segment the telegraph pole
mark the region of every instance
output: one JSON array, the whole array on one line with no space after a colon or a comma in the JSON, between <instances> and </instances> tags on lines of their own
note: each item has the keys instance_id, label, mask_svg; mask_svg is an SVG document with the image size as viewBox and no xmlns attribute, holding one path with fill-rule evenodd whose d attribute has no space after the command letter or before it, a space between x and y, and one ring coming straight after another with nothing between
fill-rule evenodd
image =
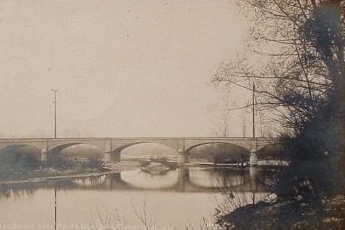
<instances>
[{"instance_id":1,"label":"telegraph pole","mask_svg":"<svg viewBox=\"0 0 345 230\"><path fill-rule=\"evenodd\" d=\"M54 95L54 138L57 138L57 93L58 91L54 89L50 89L53 91Z\"/></svg>"},{"instance_id":2,"label":"telegraph pole","mask_svg":"<svg viewBox=\"0 0 345 230\"><path fill-rule=\"evenodd\" d=\"M50 89L53 91L54 95L54 128L54 138L57 138L57 93L58 91L54 89ZM57 230L57 192L56 183L54 186L54 229Z\"/></svg>"},{"instance_id":3,"label":"telegraph pole","mask_svg":"<svg viewBox=\"0 0 345 230\"><path fill-rule=\"evenodd\" d=\"M57 230L57 193L56 184L54 184L54 230Z\"/></svg>"},{"instance_id":4,"label":"telegraph pole","mask_svg":"<svg viewBox=\"0 0 345 230\"><path fill-rule=\"evenodd\" d=\"M253 138L255 138L255 85L253 82L252 97L252 122L253 134Z\"/></svg>"},{"instance_id":5,"label":"telegraph pole","mask_svg":"<svg viewBox=\"0 0 345 230\"><path fill-rule=\"evenodd\" d=\"M242 136L245 137L246 137L246 123L245 114L243 114L242 125L243 130L242 130L243 132Z\"/></svg>"}]
</instances>

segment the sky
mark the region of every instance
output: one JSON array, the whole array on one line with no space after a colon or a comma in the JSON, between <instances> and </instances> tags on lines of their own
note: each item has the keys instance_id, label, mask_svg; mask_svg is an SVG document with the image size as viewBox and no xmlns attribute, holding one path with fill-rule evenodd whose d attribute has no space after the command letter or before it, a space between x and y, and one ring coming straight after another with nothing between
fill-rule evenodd
<instances>
[{"instance_id":1,"label":"sky","mask_svg":"<svg viewBox=\"0 0 345 230\"><path fill-rule=\"evenodd\" d=\"M25 1L15 0L11 1L0 1L0 107L0 137L54 137L54 96L51 89L57 89L57 137L71 137L94 136L98 137L177 136L217 136L226 116L229 125L228 136L243 136L244 112L240 111L224 114L225 104L229 103L233 106L243 106L248 97L247 92L233 90L224 101L224 92L210 83L212 76L222 62L226 62L245 49L245 40L247 33L248 23L232 0L118 0L114 1L80 0L29 0Z\"/></svg>"}]
</instances>

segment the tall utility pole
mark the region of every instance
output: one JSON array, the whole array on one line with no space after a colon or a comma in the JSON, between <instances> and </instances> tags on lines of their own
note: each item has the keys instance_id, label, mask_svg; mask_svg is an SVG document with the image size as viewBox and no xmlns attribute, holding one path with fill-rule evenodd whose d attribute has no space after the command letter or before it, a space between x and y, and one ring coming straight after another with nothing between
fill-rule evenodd
<instances>
[{"instance_id":1,"label":"tall utility pole","mask_svg":"<svg viewBox=\"0 0 345 230\"><path fill-rule=\"evenodd\" d=\"M242 121L243 134L241 135L244 137L246 137L246 123L245 114L243 114Z\"/></svg>"},{"instance_id":2,"label":"tall utility pole","mask_svg":"<svg viewBox=\"0 0 345 230\"><path fill-rule=\"evenodd\" d=\"M58 91L54 89L50 89L53 91L54 95L54 128L54 138L57 138L57 93ZM57 230L57 194L56 183L54 186L54 230Z\"/></svg>"},{"instance_id":3,"label":"tall utility pole","mask_svg":"<svg viewBox=\"0 0 345 230\"><path fill-rule=\"evenodd\" d=\"M253 81L252 97L252 122L253 134L253 138L255 138L255 84Z\"/></svg>"},{"instance_id":4,"label":"tall utility pole","mask_svg":"<svg viewBox=\"0 0 345 230\"><path fill-rule=\"evenodd\" d=\"M57 194L56 183L54 186L54 230L57 230Z\"/></svg>"},{"instance_id":5,"label":"tall utility pole","mask_svg":"<svg viewBox=\"0 0 345 230\"><path fill-rule=\"evenodd\" d=\"M54 89L50 89L53 91L54 95L54 138L57 138L57 93L58 91Z\"/></svg>"}]
</instances>

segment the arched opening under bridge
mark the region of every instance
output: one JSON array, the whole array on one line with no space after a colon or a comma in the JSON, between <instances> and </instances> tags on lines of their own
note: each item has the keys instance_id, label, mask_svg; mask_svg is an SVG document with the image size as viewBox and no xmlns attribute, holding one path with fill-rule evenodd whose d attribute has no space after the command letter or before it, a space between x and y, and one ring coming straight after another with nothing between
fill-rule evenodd
<instances>
[{"instance_id":1,"label":"arched opening under bridge","mask_svg":"<svg viewBox=\"0 0 345 230\"><path fill-rule=\"evenodd\" d=\"M257 151L257 154L258 160L284 160L284 147L283 145L278 143L279 144L271 144L264 146Z\"/></svg>"},{"instance_id":2,"label":"arched opening under bridge","mask_svg":"<svg viewBox=\"0 0 345 230\"><path fill-rule=\"evenodd\" d=\"M163 144L157 143L136 142L138 143L133 143L122 146L114 150L112 153L118 161L121 159L121 161L136 161L149 160L176 161L178 157L179 153L174 149L170 147Z\"/></svg>"},{"instance_id":3,"label":"arched opening under bridge","mask_svg":"<svg viewBox=\"0 0 345 230\"><path fill-rule=\"evenodd\" d=\"M189 147L186 151L189 157L189 162L202 162L225 163L239 163L243 158L243 161L247 161L250 155L250 151L247 149L237 145L226 143L218 142L216 143L203 143Z\"/></svg>"},{"instance_id":4,"label":"arched opening under bridge","mask_svg":"<svg viewBox=\"0 0 345 230\"><path fill-rule=\"evenodd\" d=\"M53 148L47 153L47 161L49 165L56 166L60 168L94 168L101 167L101 163L104 157L104 152L100 146L93 145L89 144L77 143L67 143L69 144L60 145Z\"/></svg>"}]
</instances>

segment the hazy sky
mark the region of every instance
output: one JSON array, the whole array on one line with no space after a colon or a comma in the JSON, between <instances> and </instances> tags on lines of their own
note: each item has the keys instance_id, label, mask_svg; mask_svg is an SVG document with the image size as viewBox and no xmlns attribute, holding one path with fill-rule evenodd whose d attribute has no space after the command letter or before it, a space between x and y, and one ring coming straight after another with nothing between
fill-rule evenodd
<instances>
[{"instance_id":1,"label":"hazy sky","mask_svg":"<svg viewBox=\"0 0 345 230\"><path fill-rule=\"evenodd\" d=\"M99 1L93 0L39 1L35 0L19 1L0 1L0 128L2 137L17 136L53 136L53 124L54 112L52 88L58 90L58 136L215 136L223 119L222 96L209 82L220 63L228 60L245 47L244 41L247 25L232 0L133 0ZM233 112L227 117L230 122L229 135L242 136L242 112ZM234 91L231 96L232 102L241 105L243 97Z\"/></svg>"}]
</instances>

